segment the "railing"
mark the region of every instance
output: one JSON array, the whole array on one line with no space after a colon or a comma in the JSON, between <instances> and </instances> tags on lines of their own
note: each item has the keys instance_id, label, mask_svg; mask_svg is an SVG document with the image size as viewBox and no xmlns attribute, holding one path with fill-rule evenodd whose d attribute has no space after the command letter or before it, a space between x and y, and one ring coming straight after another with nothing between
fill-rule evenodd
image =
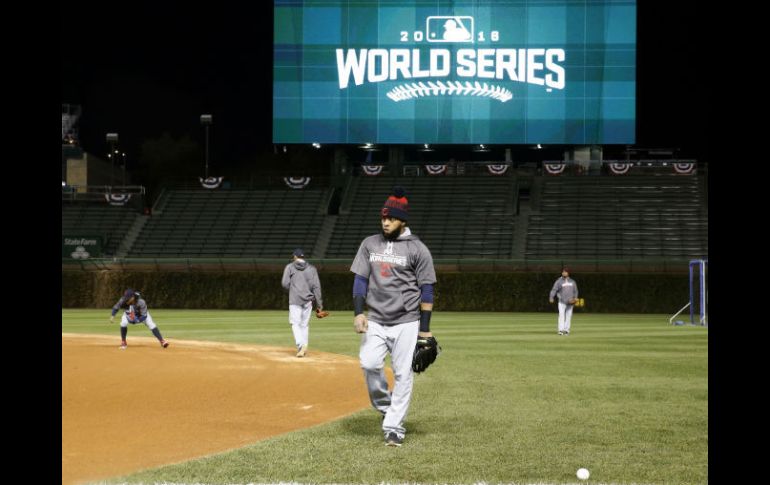
<instances>
[{"instance_id":1,"label":"railing","mask_svg":"<svg viewBox=\"0 0 770 485\"><path fill-rule=\"evenodd\" d=\"M488 176L493 175L489 170L488 166L491 165L498 168L505 167L500 174L493 174L497 176L501 175L510 176L514 174L516 170L510 170L513 166L512 162L496 161L458 161L436 162L432 163L412 161L404 161L401 165L401 173L394 173L393 167L388 164L367 164L354 167L353 174L357 176L372 176L364 171L364 166L381 166L383 170L375 176L395 177L400 176L406 177L415 176L460 176L464 177L473 176ZM430 166L434 171L440 171L440 173L431 174ZM445 167L440 169L437 167Z\"/></svg>"},{"instance_id":2,"label":"railing","mask_svg":"<svg viewBox=\"0 0 770 485\"><path fill-rule=\"evenodd\" d=\"M105 196L130 194L131 195L140 195L137 199L141 200L146 192L144 186L138 185L116 186L92 186L62 185L62 201L99 201L106 202L107 200Z\"/></svg>"},{"instance_id":3,"label":"railing","mask_svg":"<svg viewBox=\"0 0 770 485\"><path fill-rule=\"evenodd\" d=\"M223 181L221 185L217 190L229 190L277 189L281 188L291 190L287 185L284 179L290 175L267 175L251 176L243 175L229 176L225 174L217 175L215 170L211 171L217 176L223 176ZM168 189L194 189L209 190L203 189L199 179L191 176L182 176L180 177L169 177L162 180L161 186ZM331 184L331 177L327 175L320 175L306 174L311 179L305 189L323 189L328 188ZM296 174L292 177L297 177L304 176L303 174Z\"/></svg>"},{"instance_id":4,"label":"railing","mask_svg":"<svg viewBox=\"0 0 770 485\"><path fill-rule=\"evenodd\" d=\"M544 272L558 273L565 264L569 264L571 271L575 273L663 273L688 274L689 258L666 258L664 259L640 259L636 260L622 259L563 260L559 259L434 259L434 265L438 271L451 272ZM286 258L180 258L97 258L82 260L62 259L62 270L87 271L107 270L124 271L223 271L228 272L251 271L281 271L290 260ZM339 271L348 271L353 257L347 258L309 259L319 270Z\"/></svg>"},{"instance_id":5,"label":"railing","mask_svg":"<svg viewBox=\"0 0 770 485\"><path fill-rule=\"evenodd\" d=\"M540 171L543 175L569 175L592 176L619 175L696 175L699 169L697 160L689 159L640 159L638 160L589 160L585 161L571 160L547 160L541 162ZM693 166L688 170L689 165Z\"/></svg>"}]
</instances>

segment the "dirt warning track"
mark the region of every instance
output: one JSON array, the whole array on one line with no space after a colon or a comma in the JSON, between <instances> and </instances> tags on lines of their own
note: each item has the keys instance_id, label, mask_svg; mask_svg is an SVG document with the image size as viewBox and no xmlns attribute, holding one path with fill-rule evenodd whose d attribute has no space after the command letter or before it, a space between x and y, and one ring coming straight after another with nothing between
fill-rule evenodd
<instances>
[{"instance_id":1,"label":"dirt warning track","mask_svg":"<svg viewBox=\"0 0 770 485\"><path fill-rule=\"evenodd\" d=\"M294 349L240 344L172 340L169 348L163 350L153 337L131 337L127 350L119 350L119 340L113 336L66 334L62 333L62 484L67 485L120 475L146 468L182 461L244 446L275 435L328 422L368 407L369 403L358 359L310 350L305 358L296 358Z\"/></svg>"}]
</instances>

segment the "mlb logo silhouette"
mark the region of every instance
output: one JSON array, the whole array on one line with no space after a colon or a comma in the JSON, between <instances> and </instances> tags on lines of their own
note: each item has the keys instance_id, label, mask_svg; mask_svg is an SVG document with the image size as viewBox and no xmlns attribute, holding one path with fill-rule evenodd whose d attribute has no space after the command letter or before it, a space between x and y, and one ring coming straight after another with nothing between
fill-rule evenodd
<instances>
[{"instance_id":1,"label":"mlb logo silhouette","mask_svg":"<svg viewBox=\"0 0 770 485\"><path fill-rule=\"evenodd\" d=\"M465 43L473 43L474 33L474 19L470 16L429 16L426 20L426 37L429 42L444 43L452 42Z\"/></svg>"}]
</instances>

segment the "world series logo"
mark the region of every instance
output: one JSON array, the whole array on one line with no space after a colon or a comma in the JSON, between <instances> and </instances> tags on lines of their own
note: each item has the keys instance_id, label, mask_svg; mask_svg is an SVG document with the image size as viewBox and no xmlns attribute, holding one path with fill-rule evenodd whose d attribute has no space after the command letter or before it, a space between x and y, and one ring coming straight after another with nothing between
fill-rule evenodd
<instances>
[{"instance_id":1,"label":"world series logo","mask_svg":"<svg viewBox=\"0 0 770 485\"><path fill-rule=\"evenodd\" d=\"M456 95L486 97L505 103L514 97L510 89L498 83L516 82L542 86L546 92L564 89L566 82L564 63L567 57L563 48L498 48L504 37L499 30L477 30L473 16L428 16L425 20L425 30L399 31L399 43L414 43L418 48L335 49L340 90L363 84L393 81L400 83L388 91L387 97L394 102L430 96L449 96ZM441 44L472 44L475 48L461 46L453 51ZM426 50L418 47L422 44L437 45Z\"/></svg>"}]
</instances>

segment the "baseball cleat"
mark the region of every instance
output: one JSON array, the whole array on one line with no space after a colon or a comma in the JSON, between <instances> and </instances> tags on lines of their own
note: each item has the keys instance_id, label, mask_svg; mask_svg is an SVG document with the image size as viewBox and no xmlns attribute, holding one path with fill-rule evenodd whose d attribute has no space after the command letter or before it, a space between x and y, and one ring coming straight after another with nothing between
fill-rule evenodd
<instances>
[{"instance_id":1,"label":"baseball cleat","mask_svg":"<svg viewBox=\"0 0 770 485\"><path fill-rule=\"evenodd\" d=\"M387 436L385 440L386 447L387 446L400 447L403 443L403 438L398 437L398 435L394 432L390 432Z\"/></svg>"},{"instance_id":2,"label":"baseball cleat","mask_svg":"<svg viewBox=\"0 0 770 485\"><path fill-rule=\"evenodd\" d=\"M563 335L563 332L562 331L558 331L558 335Z\"/></svg>"},{"instance_id":3,"label":"baseball cleat","mask_svg":"<svg viewBox=\"0 0 770 485\"><path fill-rule=\"evenodd\" d=\"M166 341L164 340L163 339L160 343L163 348L167 348L169 345L170 344Z\"/></svg>"},{"instance_id":4,"label":"baseball cleat","mask_svg":"<svg viewBox=\"0 0 770 485\"><path fill-rule=\"evenodd\" d=\"M303 357L306 355L307 347L306 345L301 345L296 355L298 357Z\"/></svg>"},{"instance_id":5,"label":"baseball cleat","mask_svg":"<svg viewBox=\"0 0 770 485\"><path fill-rule=\"evenodd\" d=\"M121 346L120 344L120 349L123 350L125 350L127 348L127 344L126 341L122 341Z\"/></svg>"}]
</instances>

